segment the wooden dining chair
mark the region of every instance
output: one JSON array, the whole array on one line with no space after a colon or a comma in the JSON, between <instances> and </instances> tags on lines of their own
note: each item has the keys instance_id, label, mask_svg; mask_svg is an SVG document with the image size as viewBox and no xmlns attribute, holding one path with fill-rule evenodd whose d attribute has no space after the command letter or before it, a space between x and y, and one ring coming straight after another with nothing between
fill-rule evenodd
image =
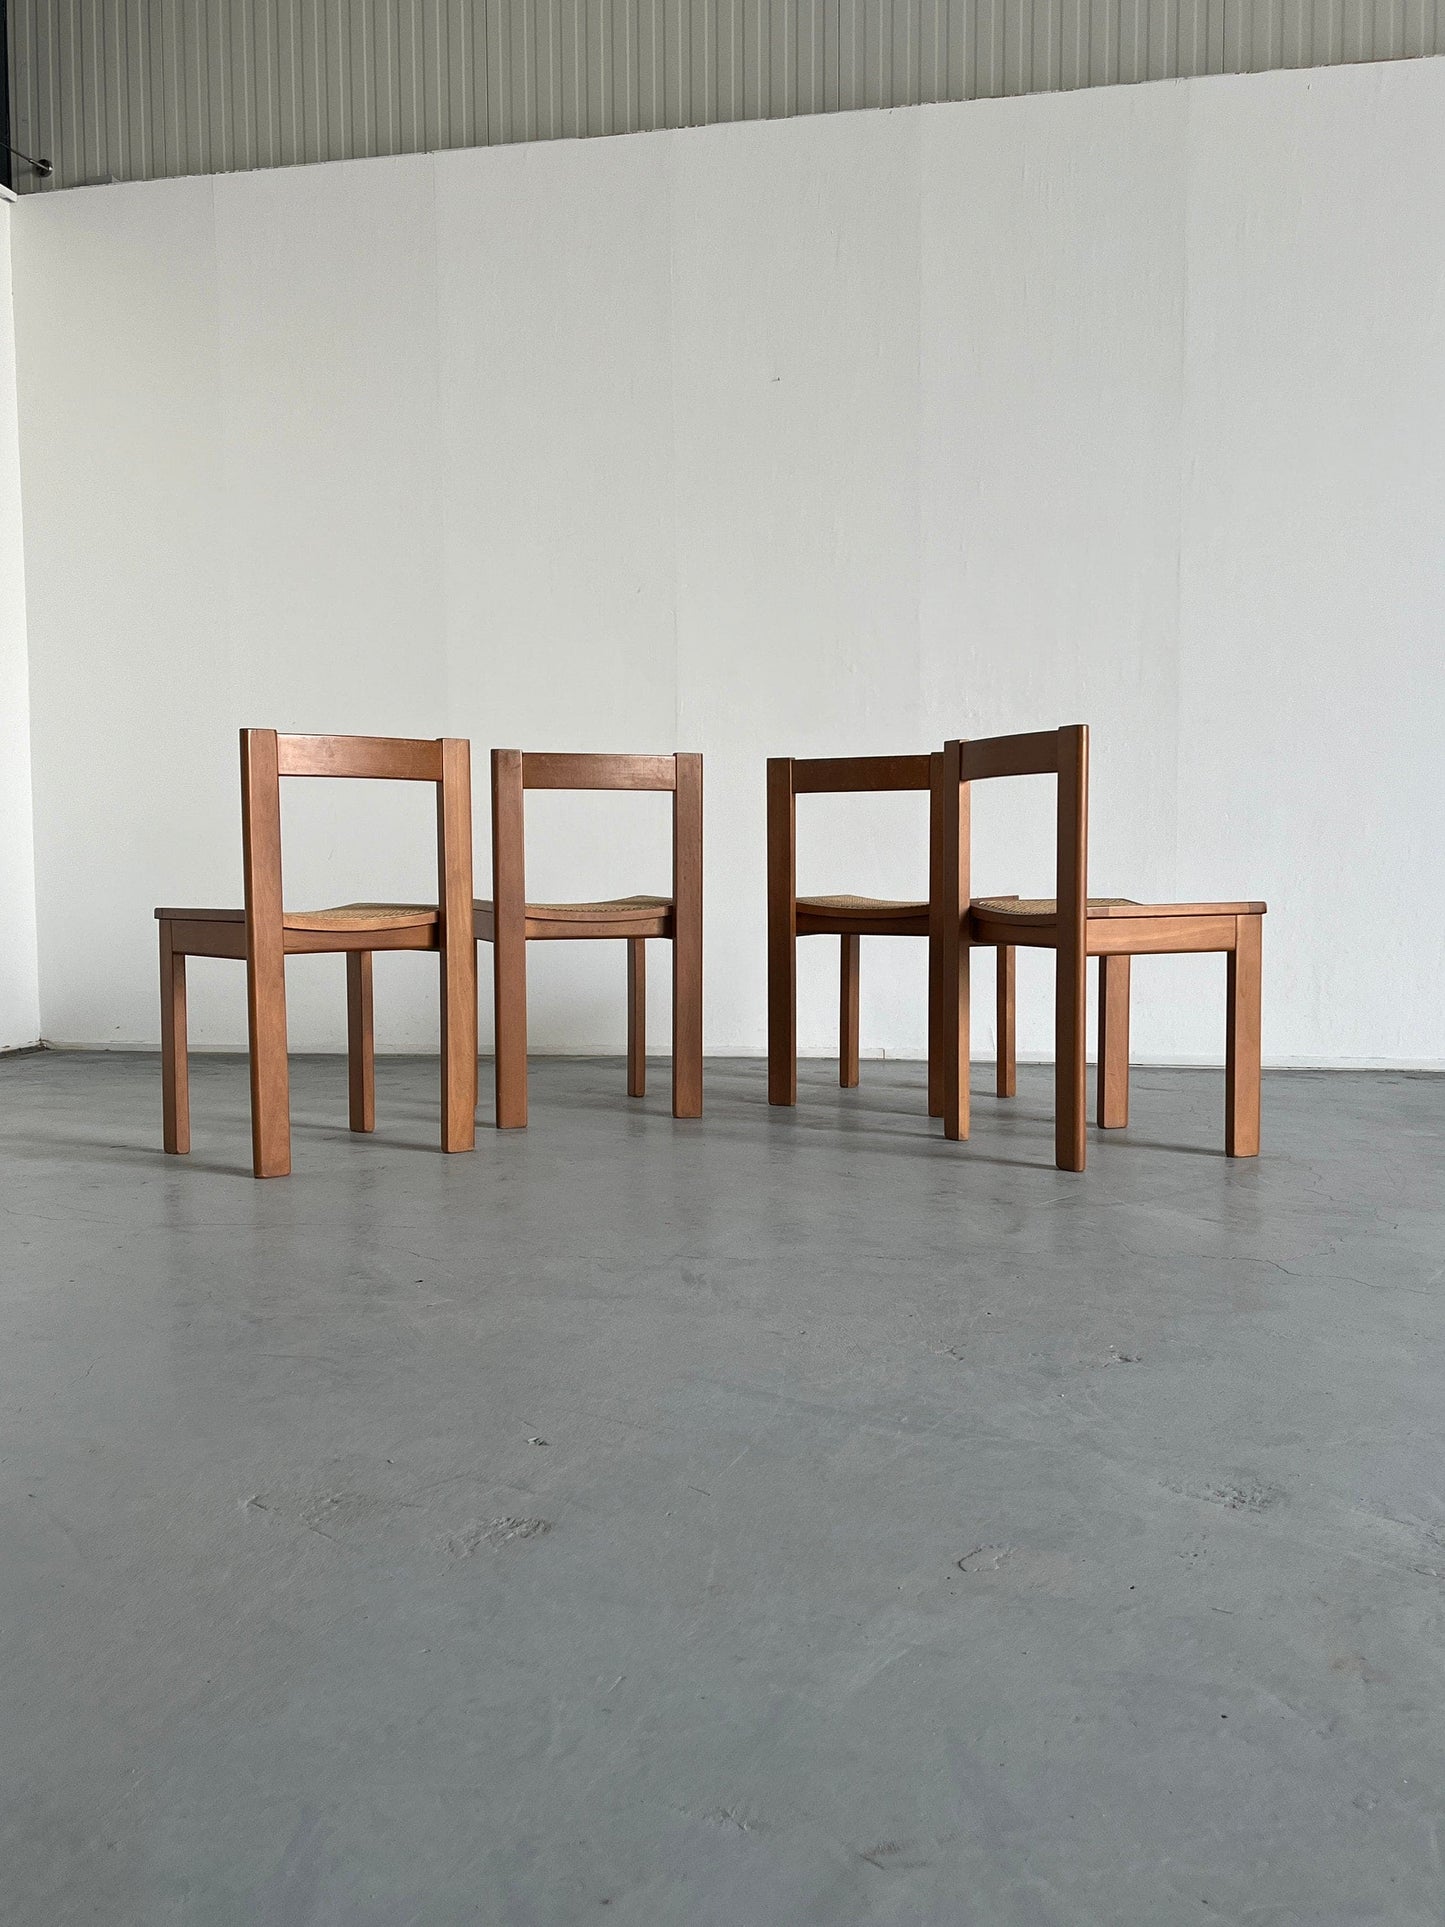
<instances>
[{"instance_id":1,"label":"wooden dining chair","mask_svg":"<svg viewBox=\"0 0 1445 1927\"><path fill-rule=\"evenodd\" d=\"M645 1095L645 944L650 937L669 940L673 947L672 1009L673 1019L672 1112L676 1118L695 1118L702 1113L702 757L694 752L662 755L536 753L492 750L493 898L475 904L475 937L494 946L496 1125L504 1129L525 1128L528 1118L526 948L530 941L624 939L628 955L628 1093L635 1098ZM668 897L644 895L579 904L526 901L524 797L527 790L671 792L672 799L672 894Z\"/></svg>"},{"instance_id":2,"label":"wooden dining chair","mask_svg":"<svg viewBox=\"0 0 1445 1927\"><path fill-rule=\"evenodd\" d=\"M796 983L798 937L836 934L840 947L839 1083L844 1088L857 1087L860 1077L860 936L930 936L930 902L843 895L798 897L796 889L796 797L801 794L930 791L930 896L936 899L940 869L941 755L935 754L830 758L769 758L767 775L769 1102L787 1107L797 1103ZM997 947L998 1095L1012 1097L1016 1087L1014 1036L1015 978L1013 946L1007 941ZM943 1114L941 1063L936 1046L942 957L930 950L928 1021L929 1113Z\"/></svg>"},{"instance_id":3,"label":"wooden dining chair","mask_svg":"<svg viewBox=\"0 0 1445 1927\"><path fill-rule=\"evenodd\" d=\"M936 955L944 1129L951 1140L969 1135L969 945L1008 944L1054 950L1056 958L1055 1055L1056 1162L1062 1170L1083 1171L1086 1159L1086 965L1091 956L1099 959L1097 1104L1100 1128L1120 1128L1128 1122L1130 960L1134 955L1221 952L1227 955L1225 1149L1229 1157L1254 1157L1259 1151L1261 1055L1260 1027L1262 902L1145 904L1126 899L1088 897L1088 729L1079 724L1051 731L946 743L939 770L942 863L931 942ZM1052 773L1057 783L1056 892L1054 899L970 898L970 784L980 779Z\"/></svg>"},{"instance_id":4,"label":"wooden dining chair","mask_svg":"<svg viewBox=\"0 0 1445 1927\"><path fill-rule=\"evenodd\" d=\"M245 960L247 975L253 1158L256 1178L284 1176L291 1170L285 959L294 954L346 953L347 967L350 1129L369 1133L374 1127L374 1050L372 1028L372 953L380 949L438 952L441 976L441 1144L446 1152L472 1150L476 1138L476 952L473 938L470 749L466 740L282 735L271 729L245 729L240 734L244 889L244 909L159 909L164 1148L180 1155L190 1150L185 958L198 955ZM300 913L283 909L280 801L280 777L341 777L430 782L438 797L438 904L429 905L358 903Z\"/></svg>"}]
</instances>

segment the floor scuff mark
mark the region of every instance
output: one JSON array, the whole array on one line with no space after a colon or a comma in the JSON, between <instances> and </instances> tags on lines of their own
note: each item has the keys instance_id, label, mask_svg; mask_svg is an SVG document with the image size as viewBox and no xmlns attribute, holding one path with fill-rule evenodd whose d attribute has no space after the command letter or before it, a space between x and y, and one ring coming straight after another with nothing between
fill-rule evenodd
<instances>
[{"instance_id":1,"label":"floor scuff mark","mask_svg":"<svg viewBox=\"0 0 1445 1927\"><path fill-rule=\"evenodd\" d=\"M476 1523L446 1538L445 1549L449 1556L460 1559L473 1556L484 1545L499 1546L519 1543L543 1536L553 1529L552 1522L538 1518L509 1516L486 1523Z\"/></svg>"}]
</instances>

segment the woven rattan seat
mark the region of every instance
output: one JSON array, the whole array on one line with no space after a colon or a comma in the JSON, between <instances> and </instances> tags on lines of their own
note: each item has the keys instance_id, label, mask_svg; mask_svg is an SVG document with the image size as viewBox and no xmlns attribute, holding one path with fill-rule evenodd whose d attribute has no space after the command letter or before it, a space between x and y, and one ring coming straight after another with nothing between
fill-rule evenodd
<instances>
[{"instance_id":1,"label":"woven rattan seat","mask_svg":"<svg viewBox=\"0 0 1445 1927\"><path fill-rule=\"evenodd\" d=\"M320 930L405 928L435 924L439 916L435 906L389 903L354 903L313 911L286 913L284 920L287 928Z\"/></svg>"},{"instance_id":2,"label":"woven rattan seat","mask_svg":"<svg viewBox=\"0 0 1445 1927\"><path fill-rule=\"evenodd\" d=\"M431 926L438 921L436 906L389 903L353 903L340 906L303 911L286 911L283 916L283 928L299 931L377 931ZM155 912L157 919L191 923L245 923L245 911L240 908L181 908L163 907Z\"/></svg>"},{"instance_id":3,"label":"woven rattan seat","mask_svg":"<svg viewBox=\"0 0 1445 1927\"><path fill-rule=\"evenodd\" d=\"M526 916L533 919L563 921L577 919L611 920L628 918L649 919L671 908L672 899L653 895L635 895L620 899L570 903L526 903ZM491 913L494 908L491 900L477 899L475 905L476 910Z\"/></svg>"},{"instance_id":4,"label":"woven rattan seat","mask_svg":"<svg viewBox=\"0 0 1445 1927\"><path fill-rule=\"evenodd\" d=\"M974 899L973 908L992 916L1053 917L1057 916L1057 903L1055 899L994 898ZM1088 914L1094 914L1130 904L1131 900L1090 898L1087 906Z\"/></svg>"},{"instance_id":5,"label":"woven rattan seat","mask_svg":"<svg viewBox=\"0 0 1445 1927\"><path fill-rule=\"evenodd\" d=\"M927 916L928 903L876 898L867 896L843 894L837 895L798 897L796 901L798 910L811 912L881 916L912 917Z\"/></svg>"}]
</instances>

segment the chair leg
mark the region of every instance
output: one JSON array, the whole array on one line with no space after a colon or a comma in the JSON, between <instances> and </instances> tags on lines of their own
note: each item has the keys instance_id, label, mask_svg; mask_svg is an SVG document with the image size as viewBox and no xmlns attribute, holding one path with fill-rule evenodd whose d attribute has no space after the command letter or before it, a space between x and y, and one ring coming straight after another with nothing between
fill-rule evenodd
<instances>
[{"instance_id":1,"label":"chair leg","mask_svg":"<svg viewBox=\"0 0 1445 1927\"><path fill-rule=\"evenodd\" d=\"M856 1088L860 1080L859 1049L859 1017L860 985L859 981L860 941L858 934L841 934L840 939L840 1022L839 1081L842 1088Z\"/></svg>"},{"instance_id":2,"label":"chair leg","mask_svg":"<svg viewBox=\"0 0 1445 1927\"><path fill-rule=\"evenodd\" d=\"M781 925L775 914L770 921L768 964L768 1076L770 1105L793 1106L797 1101L796 989L797 947L796 933L790 924Z\"/></svg>"},{"instance_id":3,"label":"chair leg","mask_svg":"<svg viewBox=\"0 0 1445 1927\"><path fill-rule=\"evenodd\" d=\"M493 945L495 1019L495 1118L497 1129L525 1129L528 1119L526 969L525 931L505 934L499 923Z\"/></svg>"},{"instance_id":4,"label":"chair leg","mask_svg":"<svg viewBox=\"0 0 1445 1927\"><path fill-rule=\"evenodd\" d=\"M646 939L630 937L627 941L628 953L628 1095L634 1098L644 1098L646 1089Z\"/></svg>"},{"instance_id":5,"label":"chair leg","mask_svg":"<svg viewBox=\"0 0 1445 1927\"><path fill-rule=\"evenodd\" d=\"M476 943L469 929L456 947L444 943L440 958L441 1149L450 1155L475 1149L478 1084Z\"/></svg>"},{"instance_id":6,"label":"chair leg","mask_svg":"<svg viewBox=\"0 0 1445 1927\"><path fill-rule=\"evenodd\" d=\"M672 1114L675 1118L701 1117L703 1105L703 998L701 913L693 930L678 929L673 942L673 1025Z\"/></svg>"},{"instance_id":7,"label":"chair leg","mask_svg":"<svg viewBox=\"0 0 1445 1927\"><path fill-rule=\"evenodd\" d=\"M942 1077L942 1111L945 1139L967 1140L970 1129L970 944L960 932L948 931L943 938L945 973L940 989L940 1018Z\"/></svg>"},{"instance_id":8,"label":"chair leg","mask_svg":"<svg viewBox=\"0 0 1445 1927\"><path fill-rule=\"evenodd\" d=\"M1100 1129L1121 1129L1128 1125L1129 1095L1130 959L1127 954L1099 957L1098 1012L1097 1122Z\"/></svg>"},{"instance_id":9,"label":"chair leg","mask_svg":"<svg viewBox=\"0 0 1445 1927\"><path fill-rule=\"evenodd\" d=\"M940 948L930 941L928 948L927 1060L928 1116L941 1119L944 1111L943 1094L943 1038L945 1027L942 1011L942 960Z\"/></svg>"},{"instance_id":10,"label":"chair leg","mask_svg":"<svg viewBox=\"0 0 1445 1927\"><path fill-rule=\"evenodd\" d=\"M1227 1016L1225 1150L1229 1157L1253 1157L1259 1154L1261 1095L1261 956L1262 918L1243 915L1236 920L1236 943L1227 960Z\"/></svg>"},{"instance_id":11,"label":"chair leg","mask_svg":"<svg viewBox=\"0 0 1445 1927\"><path fill-rule=\"evenodd\" d=\"M1082 951L1062 944L1056 954L1056 1163L1059 1169L1082 1173L1086 1162L1086 1094L1087 1086L1085 1021L1086 1005L1085 982L1086 958Z\"/></svg>"},{"instance_id":12,"label":"chair leg","mask_svg":"<svg viewBox=\"0 0 1445 1927\"><path fill-rule=\"evenodd\" d=\"M257 947L258 953L248 959L248 1006L253 1153L253 1167L257 1179L289 1175L291 1168L291 1142L289 1108L289 1074L284 954L278 941Z\"/></svg>"},{"instance_id":13,"label":"chair leg","mask_svg":"<svg viewBox=\"0 0 1445 1927\"><path fill-rule=\"evenodd\" d=\"M161 1041L163 1103L163 1144L166 1154L186 1155L191 1149L189 1102L186 980L185 955L173 949L171 925L166 920L159 923L160 961Z\"/></svg>"},{"instance_id":14,"label":"chair leg","mask_svg":"<svg viewBox=\"0 0 1445 1927\"><path fill-rule=\"evenodd\" d=\"M996 1095L1001 1098L1014 1098L1017 1088L1016 1053L1016 951L1013 945L996 946Z\"/></svg>"},{"instance_id":15,"label":"chair leg","mask_svg":"<svg viewBox=\"0 0 1445 1927\"><path fill-rule=\"evenodd\" d=\"M348 1034L349 1129L356 1133L371 1133L375 1126L373 1003L373 960L370 951L350 951L346 953Z\"/></svg>"}]
</instances>

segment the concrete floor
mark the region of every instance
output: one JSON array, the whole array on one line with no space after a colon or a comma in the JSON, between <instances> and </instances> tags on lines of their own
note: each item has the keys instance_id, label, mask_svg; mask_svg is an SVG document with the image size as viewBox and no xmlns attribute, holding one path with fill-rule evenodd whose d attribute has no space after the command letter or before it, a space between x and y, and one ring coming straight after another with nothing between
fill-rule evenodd
<instances>
[{"instance_id":1,"label":"concrete floor","mask_svg":"<svg viewBox=\"0 0 1445 1927\"><path fill-rule=\"evenodd\" d=\"M535 1063L532 1128L449 1161L433 1151L434 1067L383 1062L375 1140L349 1139L340 1062L295 1065L296 1176L262 1186L249 1178L244 1066L196 1062L194 1156L163 1160L153 1059L49 1055L0 1061L0 1915L5 1922L340 1927L605 1921L719 1927L804 1923L1439 1923L1445 1916L1445 1183L1445 1079L1382 1074L1269 1077L1261 1162L1224 1161L1218 1074L1139 1072L1129 1133L1092 1142L1084 1178L1052 1168L1048 1073L1026 1070L1013 1106L979 1093L972 1145L946 1148L922 1116L922 1067L868 1064L854 1093L807 1065L800 1109L770 1113L758 1064L710 1066L706 1120L674 1125L660 1064L653 1097L629 1107L616 1064Z\"/></svg>"}]
</instances>

